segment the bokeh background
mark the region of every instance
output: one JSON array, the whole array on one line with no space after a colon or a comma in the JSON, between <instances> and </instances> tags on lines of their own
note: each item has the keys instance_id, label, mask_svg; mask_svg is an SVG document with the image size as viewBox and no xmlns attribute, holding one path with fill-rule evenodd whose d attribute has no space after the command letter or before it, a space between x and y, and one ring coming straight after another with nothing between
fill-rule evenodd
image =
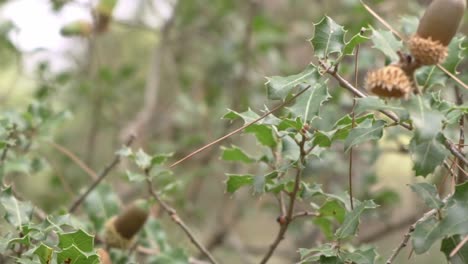
<instances>
[{"instance_id":1,"label":"bokeh background","mask_svg":"<svg viewBox=\"0 0 468 264\"><path fill-rule=\"evenodd\" d=\"M15 184L19 194L47 212L54 212L68 206L80 191L92 180L60 147L73 154L95 171L101 170L131 133L138 135L133 148L141 148L150 153L174 153L174 160L241 125L221 119L228 109L243 112L250 108L258 112L279 103L266 100L265 76L296 74L312 62L313 50L308 40L313 36L314 25L326 14L346 27L350 37L366 26L383 27L355 0L119 0L107 30L103 33L64 37L60 30L70 22L92 23L95 0L2 0L0 6L0 110L4 112L24 109L35 100L46 101L49 106L64 112L61 123L53 126L45 139L34 144L27 156L38 163L33 166L20 158L8 169L12 172L4 181ZM254 173L262 168L228 163L220 160L218 145L173 168L175 173L167 179L166 197L218 258L225 263L256 263L276 236L278 211L274 197L253 195L248 189L232 195L225 193L225 173ZM366 217L356 240L376 244L382 257L387 257L399 242L410 224L425 210L406 184L421 180L413 176L411 160L394 140L380 142L378 155L364 147L356 156L355 178L356 198L378 197L382 200L381 215ZM346 189L347 159L339 145L335 151L312 163L307 175L330 191ZM298 260L297 249L311 247L324 239L312 222L306 219L293 225L270 263L293 263ZM429 1L365 1L398 29L401 19L420 15ZM144 195L145 185L130 184L126 178L124 162L106 181L116 192L123 204ZM385 65L384 56L367 44L361 47L359 66L361 87L366 70ZM408 260L409 250L402 253L396 263L446 263L438 245L433 247L430 254L414 255ZM162 215L161 220L169 240L184 247L194 256L198 254L183 233ZM336 107L323 110L333 116L338 111L349 111L352 103L350 96L337 87L330 90ZM257 147L250 136L236 135L221 144L225 146L236 144L255 154ZM344 76L351 80L353 72L352 58L340 68ZM446 172L441 170L427 180L439 182ZM383 230L390 225L390 231L371 237L375 230ZM460 31L467 32L468 25L466 17ZM403 134L398 140L404 145L409 141ZM460 70L465 70L467 63L462 63Z\"/></svg>"}]
</instances>

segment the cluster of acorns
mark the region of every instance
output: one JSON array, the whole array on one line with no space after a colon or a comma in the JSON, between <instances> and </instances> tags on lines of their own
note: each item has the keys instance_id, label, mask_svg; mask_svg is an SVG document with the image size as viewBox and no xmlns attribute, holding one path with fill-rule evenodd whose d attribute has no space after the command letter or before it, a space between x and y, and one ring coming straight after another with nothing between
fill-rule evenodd
<instances>
[{"instance_id":1,"label":"cluster of acorns","mask_svg":"<svg viewBox=\"0 0 468 264\"><path fill-rule=\"evenodd\" d=\"M417 91L414 79L414 73L417 68L427 65L435 65L443 62L447 56L448 52L448 45L456 33L463 16L466 6L466 0L434 0L427 9L420 21L416 34L409 39L407 44L410 51L411 55L407 56L400 54L400 61L380 69L368 73L366 80L366 89L372 93L381 97L392 98L403 98L407 99L413 92Z\"/></svg>"}]
</instances>

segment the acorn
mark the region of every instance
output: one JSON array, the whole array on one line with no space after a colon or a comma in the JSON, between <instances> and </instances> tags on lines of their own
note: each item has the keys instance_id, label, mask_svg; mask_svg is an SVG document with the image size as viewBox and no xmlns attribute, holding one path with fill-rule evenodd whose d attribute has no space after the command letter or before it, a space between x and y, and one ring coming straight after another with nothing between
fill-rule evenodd
<instances>
[{"instance_id":1,"label":"acorn","mask_svg":"<svg viewBox=\"0 0 468 264\"><path fill-rule=\"evenodd\" d=\"M403 70L400 65L390 65L383 68L378 69L374 71L368 72L365 83L366 89L370 92L380 97L393 98L402 98L407 99L413 90L414 86L412 79L408 73Z\"/></svg>"},{"instance_id":2,"label":"acorn","mask_svg":"<svg viewBox=\"0 0 468 264\"><path fill-rule=\"evenodd\" d=\"M431 65L441 63L444 61L447 56L448 51L447 47L456 33L463 17L466 6L466 0L434 0L426 10L420 21L416 34L410 38L408 42L410 51L416 60L422 65Z\"/></svg>"},{"instance_id":3,"label":"acorn","mask_svg":"<svg viewBox=\"0 0 468 264\"><path fill-rule=\"evenodd\" d=\"M144 201L136 201L129 206L120 214L111 218L106 222L105 227L105 241L108 246L124 249L128 248L133 244L135 236L141 228L142 228L148 217L148 209Z\"/></svg>"},{"instance_id":4,"label":"acorn","mask_svg":"<svg viewBox=\"0 0 468 264\"><path fill-rule=\"evenodd\" d=\"M60 31L60 34L67 37L72 36L78 36L85 37L90 36L93 31L93 26L90 22L86 21L79 20L67 24L62 27Z\"/></svg>"}]
</instances>

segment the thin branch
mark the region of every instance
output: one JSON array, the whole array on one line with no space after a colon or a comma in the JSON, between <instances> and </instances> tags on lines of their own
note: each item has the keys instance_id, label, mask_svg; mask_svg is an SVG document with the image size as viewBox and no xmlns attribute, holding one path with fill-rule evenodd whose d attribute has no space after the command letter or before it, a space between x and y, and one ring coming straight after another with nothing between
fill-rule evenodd
<instances>
[{"instance_id":1,"label":"thin branch","mask_svg":"<svg viewBox=\"0 0 468 264\"><path fill-rule=\"evenodd\" d=\"M331 69L324 64L324 63L320 61L320 65L326 72L327 73L337 80L341 87L345 88L346 89L356 96L360 98L365 98L368 96L362 92L355 87L340 75L335 70ZM401 123L399 117L394 113L390 111L382 110L378 111L382 113L403 127L409 130L413 130L412 126L411 126L406 123Z\"/></svg>"},{"instance_id":2,"label":"thin branch","mask_svg":"<svg viewBox=\"0 0 468 264\"><path fill-rule=\"evenodd\" d=\"M464 130L465 122L465 115L460 116L459 125L459 135L458 148L461 153L464 153L465 137L465 128ZM458 160L459 170L458 169L457 182L460 184L468 180L467 176L464 170L465 166L465 165L462 160ZM455 86L454 89L455 89L456 103L458 105L462 105L464 104L464 100L463 95L458 86Z\"/></svg>"},{"instance_id":3,"label":"thin branch","mask_svg":"<svg viewBox=\"0 0 468 264\"><path fill-rule=\"evenodd\" d=\"M366 98L367 96L351 84L334 70L328 67L321 61L319 61L320 66L324 69L326 73L327 73L336 79L340 85L342 87L346 89L355 95L361 98ZM468 165L468 161L466 158L452 142L446 139L444 144L449 151L466 165ZM394 112L383 110L378 110L382 113L394 121L399 125L409 130L413 130L412 126L406 123L401 123L399 118Z\"/></svg>"},{"instance_id":4,"label":"thin branch","mask_svg":"<svg viewBox=\"0 0 468 264\"><path fill-rule=\"evenodd\" d=\"M156 190L154 189L153 184L148 174L150 172L146 171L146 177L148 188L149 193L161 206L168 214L173 222L177 224L184 232L188 236L190 240L199 250L201 252L205 255L212 264L217 264L217 262L211 254L199 241L195 236L191 230L180 217L177 213L176 210L160 198L160 197Z\"/></svg>"},{"instance_id":5,"label":"thin branch","mask_svg":"<svg viewBox=\"0 0 468 264\"><path fill-rule=\"evenodd\" d=\"M294 219L305 217L312 216L316 217L319 216L319 213L315 212L305 211L296 213L292 216L292 220L296 220Z\"/></svg>"},{"instance_id":6,"label":"thin branch","mask_svg":"<svg viewBox=\"0 0 468 264\"><path fill-rule=\"evenodd\" d=\"M284 221L279 221L280 228L276 237L266 254L261 261L260 264L266 264L271 257L281 241L284 239L284 236L288 228L290 223L294 220L293 216L294 214L294 210L297 194L300 188L300 183L302 178L303 168L305 162L306 152L304 148L305 147L306 137L302 134L302 139L299 145L300 149L300 157L297 166L297 172L295 178L293 191L289 194L289 198L290 198L288 207L287 214L284 219Z\"/></svg>"},{"instance_id":7,"label":"thin branch","mask_svg":"<svg viewBox=\"0 0 468 264\"><path fill-rule=\"evenodd\" d=\"M392 254L386 262L386 264L391 264L396 258L403 248L406 247L412 233L415 229L417 224L422 222L433 216L437 214L438 210L434 209L432 210L431 210L426 213L413 224L410 227L407 233L405 234L403 239L399 245L393 252Z\"/></svg>"},{"instance_id":8,"label":"thin branch","mask_svg":"<svg viewBox=\"0 0 468 264\"><path fill-rule=\"evenodd\" d=\"M47 143L51 145L54 148L69 158L78 166L84 171L94 180L95 180L99 177L98 176L94 170L93 170L83 162L83 161L70 151L57 143L51 141L47 141Z\"/></svg>"},{"instance_id":9,"label":"thin branch","mask_svg":"<svg viewBox=\"0 0 468 264\"><path fill-rule=\"evenodd\" d=\"M111 163L105 167L103 171L99 174L98 178L94 181L82 195L76 199L70 207L69 209L69 213L73 213L84 200L99 184L109 173L116 165L120 163L121 159L120 155L116 154L115 157ZM125 144L126 147L130 146L133 142L135 138L132 134Z\"/></svg>"},{"instance_id":10,"label":"thin branch","mask_svg":"<svg viewBox=\"0 0 468 264\"><path fill-rule=\"evenodd\" d=\"M353 158L354 148L352 147L350 148L349 159L349 166L348 177L349 191L349 195L351 210L355 209L354 208L353 195ZM359 86L358 85L358 67L359 49L359 45L356 46L355 62L354 69L355 87ZM355 118L356 96L353 96L353 104L351 112L352 122L352 128L354 129L356 125Z\"/></svg>"},{"instance_id":11,"label":"thin branch","mask_svg":"<svg viewBox=\"0 0 468 264\"><path fill-rule=\"evenodd\" d=\"M460 250L468 241L468 234L453 250L450 254L450 258L454 257Z\"/></svg>"},{"instance_id":12,"label":"thin branch","mask_svg":"<svg viewBox=\"0 0 468 264\"><path fill-rule=\"evenodd\" d=\"M388 29L395 35L405 42L407 41L405 37L404 37L380 16L361 0L361 3L370 14L371 14ZM446 74L454 80L465 89L468 89L468 85L466 84L461 80L442 66L441 64L439 64L435 65Z\"/></svg>"},{"instance_id":13,"label":"thin branch","mask_svg":"<svg viewBox=\"0 0 468 264\"><path fill-rule=\"evenodd\" d=\"M221 137L202 147L194 151L170 165L169 168L171 168L181 163L186 160L203 151L224 140L235 134L236 134L240 132L246 128L258 122L279 109L288 104L294 100L299 96L302 94L312 86L309 85L306 87L298 93L288 100L279 105L256 119L231 132Z\"/></svg>"}]
</instances>

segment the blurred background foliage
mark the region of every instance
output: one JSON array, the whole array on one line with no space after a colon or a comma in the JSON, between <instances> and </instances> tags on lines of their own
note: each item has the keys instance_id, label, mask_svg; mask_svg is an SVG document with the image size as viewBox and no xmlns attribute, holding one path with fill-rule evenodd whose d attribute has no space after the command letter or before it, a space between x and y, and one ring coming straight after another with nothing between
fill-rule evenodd
<instances>
[{"instance_id":1,"label":"blurred background foliage","mask_svg":"<svg viewBox=\"0 0 468 264\"><path fill-rule=\"evenodd\" d=\"M265 76L294 74L303 70L313 58L313 51L309 42L316 23L326 14L345 27L350 37L366 26L381 27L357 0L195 0L191 1L149 0L130 1L134 9L120 8L125 18L114 17L106 30L98 34L68 37L60 50L49 49L39 45L30 49L19 22L25 16L31 21L43 19L27 6L31 0L3 0L0 5L0 115L22 120L18 129L29 132L32 137L21 139L3 172L3 182L14 185L21 197L48 213L64 210L92 179L67 153L71 153L95 171L101 171L130 134L137 133L134 149L141 148L150 153L174 152L174 160L241 125L220 119L229 109L242 112L250 108L258 112L277 103L265 100ZM271 197L252 197L251 191L245 190L234 195L225 193L225 173L256 173L254 166L245 167L221 161L219 147L214 147L175 167L172 175L167 175L158 180L164 188L164 194L215 255L225 263L253 263L264 254L276 232L277 202ZM388 256L420 209L420 203L405 184L419 180L413 176L411 159L399 149L410 140L403 134L391 135L378 146L364 146L355 157L355 196L360 199L374 199L384 208L381 215L370 215L364 221L363 236L394 221L408 219L397 231L364 242L376 243L382 256ZM315 161L311 161L307 174L329 191L347 189L347 157L340 146ZM147 188L142 184L128 182L125 161L119 169L114 171L97 194L89 197L87 205L111 195L119 205L143 196ZM297 248L312 246L315 241L323 239L311 221L295 223L271 263L291 263L298 258ZM397 29L402 17L419 17L428 1L366 1ZM72 7L89 16L83 16L84 22L91 23L93 3L86 1L35 0L49 11L49 15L62 17L60 28L70 21L66 16ZM323 114L335 121L352 108L352 97L333 83L329 87L334 101L323 109ZM386 59L367 44L360 49L358 82L361 87L367 70L384 65ZM197 252L178 228L163 217L150 225L161 225L172 244L188 249L189 255L197 256ZM400 256L397 263L445 263L437 247L433 247L434 253L412 257ZM261 153L250 136L243 135L229 138L223 146L238 145L254 154ZM353 69L352 57L339 69L346 78L352 81ZM41 33L42 28L36 28L35 42L53 42L56 38ZM428 181L439 182L446 172L439 169ZM316 120L316 127L329 128L333 125ZM91 214L86 205L79 214ZM468 66L465 61L458 70L464 72ZM468 29L466 18L461 30L466 33ZM118 6L127 6L120 0ZM5 232L1 223L0 232Z\"/></svg>"}]
</instances>

